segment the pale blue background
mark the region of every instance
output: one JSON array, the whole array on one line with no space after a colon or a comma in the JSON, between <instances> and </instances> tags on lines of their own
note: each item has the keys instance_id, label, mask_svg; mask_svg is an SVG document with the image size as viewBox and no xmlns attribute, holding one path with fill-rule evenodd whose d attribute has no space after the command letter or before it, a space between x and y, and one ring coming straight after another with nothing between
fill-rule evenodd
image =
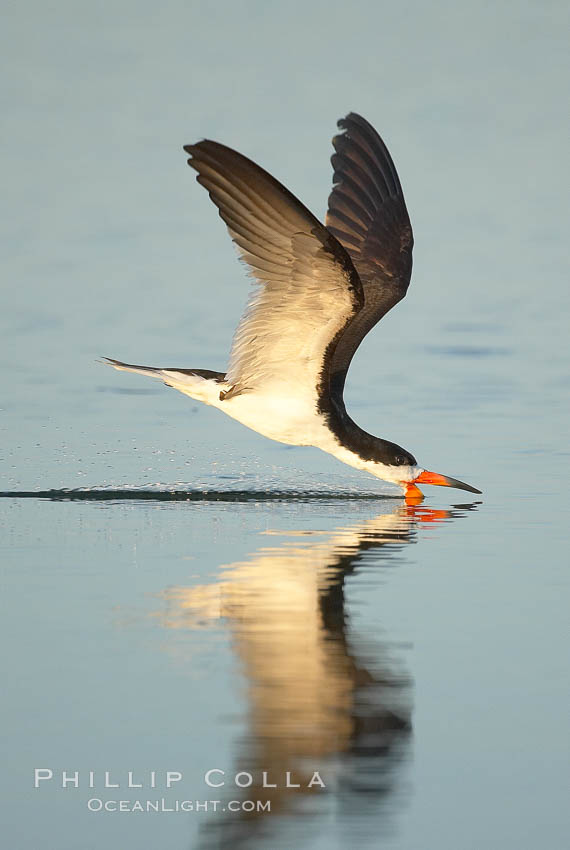
<instances>
[{"instance_id":1,"label":"pale blue background","mask_svg":"<svg viewBox=\"0 0 570 850\"><path fill-rule=\"evenodd\" d=\"M240 149L276 175L321 217L332 180L329 159L336 120L351 109L363 113L384 136L398 166L415 232L414 276L409 296L365 342L353 363L346 394L350 412L364 428L408 447L426 467L469 481L485 490L478 511L418 533L418 545L396 554L388 572L379 554L374 580L349 579L346 604L360 634L389 641L414 681L414 739L384 832L362 815L363 847L561 849L567 843L567 639L568 314L565 30L569 18L562 2L428 3L118 3L9 3L3 15L2 252L2 491L81 487L174 485L192 488L389 490L316 451L273 445L219 414L143 378L115 373L94 362L100 354L143 363L223 369L232 333L245 301L247 282L216 212L186 166L182 145L207 135ZM199 822L193 816L96 816L68 795L34 793L30 779L33 766L182 768L196 780L191 794L203 799L202 769L230 761L248 701L225 628L179 640L146 616L160 606L152 595L172 585L216 580L220 566L255 553L266 528L327 530L372 518L381 508L374 502L199 504L2 502L6 673L4 799L9 802L8 844L22 850L194 846ZM322 815L303 836L309 847L351 846L332 816ZM442 507L463 500L465 494L429 490L429 504ZM277 830L266 847L289 841Z\"/></svg>"}]
</instances>

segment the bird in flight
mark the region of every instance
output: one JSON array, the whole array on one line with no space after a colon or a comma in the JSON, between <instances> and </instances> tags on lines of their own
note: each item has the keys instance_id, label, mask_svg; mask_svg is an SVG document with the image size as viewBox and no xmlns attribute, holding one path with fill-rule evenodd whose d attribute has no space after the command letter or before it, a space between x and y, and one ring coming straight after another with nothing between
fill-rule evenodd
<instances>
[{"instance_id":1,"label":"bird in flight","mask_svg":"<svg viewBox=\"0 0 570 850\"><path fill-rule=\"evenodd\" d=\"M353 355L369 330L405 296L411 277L413 236L400 182L390 154L376 130L359 114L351 113L337 123L341 132L333 139L333 184L324 225L286 188L257 164L230 148L208 139L184 147L200 184L206 188L252 276L255 284L244 314L235 332L226 373L203 369L146 367L104 358L112 366L159 379L188 396L219 409L260 434L285 444L317 447L349 465L399 486L410 503L424 498L416 484L438 484L478 493L482 492L455 479L423 469L412 454L396 444L363 431L348 415L343 398L344 383Z\"/></svg>"}]
</instances>

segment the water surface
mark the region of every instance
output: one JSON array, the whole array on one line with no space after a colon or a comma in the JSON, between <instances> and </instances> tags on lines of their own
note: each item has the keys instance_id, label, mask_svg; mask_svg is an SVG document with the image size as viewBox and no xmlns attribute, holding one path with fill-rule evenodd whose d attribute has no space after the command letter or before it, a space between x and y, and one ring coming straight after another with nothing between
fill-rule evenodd
<instances>
[{"instance_id":1,"label":"water surface","mask_svg":"<svg viewBox=\"0 0 570 850\"><path fill-rule=\"evenodd\" d=\"M111 17L95 4L17 5L6 15L3 52L11 69L4 111L5 221L1 333L4 345L0 514L4 612L3 783L6 843L17 850L230 847L557 850L568 843L567 627L568 313L563 147L562 4L383 5L236 3L215 12L200 4L120 2ZM389 485L351 470L316 450L279 446L145 378L117 373L95 362L102 355L138 362L222 369L248 287L220 220L184 162L181 146L203 136L218 138L260 161L322 216L330 184L329 143L336 119L351 109L362 111L385 136L399 168L416 236L415 267L410 295L369 336L355 358L347 385L347 408L362 427L410 449L422 465L481 487L483 496L469 502L461 492L427 487L424 505L408 508ZM163 800L192 800L194 812L89 812L88 800ZM271 812L244 811L244 800L271 803ZM79 787L61 788L63 771L78 772ZM54 772L34 790L34 768ZM252 776L250 787L234 785L239 773ZM166 789L166 771L183 775ZM105 770L119 789L103 787Z\"/></svg>"}]
</instances>

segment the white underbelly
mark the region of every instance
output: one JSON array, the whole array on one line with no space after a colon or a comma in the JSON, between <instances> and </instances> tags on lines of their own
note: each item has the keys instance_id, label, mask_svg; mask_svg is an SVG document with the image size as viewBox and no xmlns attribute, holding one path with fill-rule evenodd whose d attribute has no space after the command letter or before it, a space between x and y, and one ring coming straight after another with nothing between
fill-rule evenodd
<instances>
[{"instance_id":1,"label":"white underbelly","mask_svg":"<svg viewBox=\"0 0 570 850\"><path fill-rule=\"evenodd\" d=\"M217 407L231 417L268 438L291 445L310 445L319 447L330 442L330 435L323 417L317 412L315 398L288 397L265 394L244 393L217 403Z\"/></svg>"},{"instance_id":2,"label":"white underbelly","mask_svg":"<svg viewBox=\"0 0 570 850\"><path fill-rule=\"evenodd\" d=\"M395 467L386 466L380 463L365 459L341 443L329 428L325 418L317 411L317 399L312 393L287 395L287 385L279 387L280 392L245 392L220 400L220 386L227 390L232 387L192 376L183 380L173 380L169 382L183 393L217 408L249 428L272 440L291 445L316 447L332 455L350 466L399 485L404 490L400 480L401 471Z\"/></svg>"}]
</instances>

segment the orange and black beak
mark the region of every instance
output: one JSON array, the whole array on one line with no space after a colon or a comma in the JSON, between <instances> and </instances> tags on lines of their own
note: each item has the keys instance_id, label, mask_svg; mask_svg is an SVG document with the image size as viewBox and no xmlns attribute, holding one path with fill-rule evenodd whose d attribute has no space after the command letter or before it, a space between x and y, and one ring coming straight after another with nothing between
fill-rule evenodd
<instances>
[{"instance_id":1,"label":"orange and black beak","mask_svg":"<svg viewBox=\"0 0 570 850\"><path fill-rule=\"evenodd\" d=\"M413 481L406 484L406 501L409 503L413 502L416 503L423 500L423 494L416 485L419 483L445 486L464 490L481 495L481 491L467 484L456 479L432 472L424 470Z\"/></svg>"}]
</instances>

